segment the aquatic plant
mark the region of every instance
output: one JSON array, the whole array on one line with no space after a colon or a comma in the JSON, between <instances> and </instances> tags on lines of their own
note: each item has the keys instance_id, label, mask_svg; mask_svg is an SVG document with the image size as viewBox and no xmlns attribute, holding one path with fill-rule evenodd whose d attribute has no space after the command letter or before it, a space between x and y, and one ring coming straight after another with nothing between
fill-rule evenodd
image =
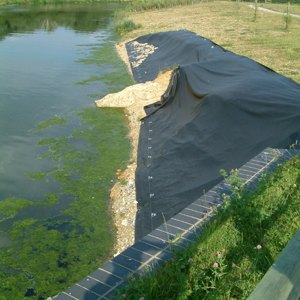
<instances>
[{"instance_id":1,"label":"aquatic plant","mask_svg":"<svg viewBox=\"0 0 300 300\"><path fill-rule=\"evenodd\" d=\"M109 190L114 181L114 171L118 168L124 168L129 157L129 143L124 115L120 109L102 109L88 108L77 114L82 123L68 137L58 138L44 138L38 143L46 149L40 158L53 161L53 167L48 170L30 174L31 180L56 181L61 187L58 191L47 195L38 201L12 198L0 201L0 225L9 220L12 227L6 231L11 240L11 247L0 248L0 299L22 299L26 296L32 299L44 299L59 292L79 280L87 274L93 271L112 254L113 247L114 227L110 217ZM36 213L30 217L22 216L22 211L29 208ZM42 124L59 126L50 121Z\"/></svg>"}]
</instances>

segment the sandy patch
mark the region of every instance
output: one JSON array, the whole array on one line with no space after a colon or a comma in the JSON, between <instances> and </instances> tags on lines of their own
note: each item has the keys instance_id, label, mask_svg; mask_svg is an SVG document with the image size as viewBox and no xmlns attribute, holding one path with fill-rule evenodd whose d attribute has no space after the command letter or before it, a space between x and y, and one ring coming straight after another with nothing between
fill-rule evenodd
<instances>
[{"instance_id":1,"label":"sandy patch","mask_svg":"<svg viewBox=\"0 0 300 300\"><path fill-rule=\"evenodd\" d=\"M138 142L140 130L140 119L145 117L144 106L158 101L167 88L171 74L171 70L160 75L153 81L132 85L117 93L110 94L99 100L95 101L97 107L123 107L128 120L129 134L132 145L132 153L131 162L125 171L120 173L119 180L114 186L111 191L111 204L114 223L116 227L116 236L115 255L116 255L133 244L135 240L134 231L135 233L135 217L137 209L135 182L135 172L137 164L137 156ZM130 68L124 42L116 47L120 56L130 69Z\"/></svg>"},{"instance_id":2,"label":"sandy patch","mask_svg":"<svg viewBox=\"0 0 300 300\"><path fill-rule=\"evenodd\" d=\"M132 44L133 47L135 52L137 53L137 57L136 57L135 61L132 62L132 66L135 68L141 65L145 59L157 49L158 48L154 46L146 43L139 43L136 41L135 40Z\"/></svg>"},{"instance_id":3,"label":"sandy patch","mask_svg":"<svg viewBox=\"0 0 300 300\"><path fill-rule=\"evenodd\" d=\"M126 64L128 72L131 76L133 76L132 73L131 66L130 68L130 63L125 46L125 44L130 40L127 40L121 43L116 44L116 47L115 45L118 54L125 64Z\"/></svg>"}]
</instances>

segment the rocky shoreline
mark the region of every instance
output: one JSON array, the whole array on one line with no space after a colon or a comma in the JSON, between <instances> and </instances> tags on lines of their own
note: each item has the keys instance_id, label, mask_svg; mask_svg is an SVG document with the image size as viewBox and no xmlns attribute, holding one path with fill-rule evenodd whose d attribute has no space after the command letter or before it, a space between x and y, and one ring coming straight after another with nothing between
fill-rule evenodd
<instances>
[{"instance_id":1,"label":"rocky shoreline","mask_svg":"<svg viewBox=\"0 0 300 300\"><path fill-rule=\"evenodd\" d=\"M117 107L124 108L124 112L128 120L129 134L132 146L132 150L130 163L125 170L116 170L116 174L118 178L118 182L113 187L110 194L111 202L111 209L116 230L116 242L114 250L114 255L118 254L133 244L135 240L135 217L137 210L137 206L135 184L135 172L137 164L137 153L140 128L140 119L145 117L144 106L159 101L161 96L167 88L171 75L171 71L159 74L155 80L144 83L135 84L124 89L118 93L110 94L99 100L95 101L97 107ZM126 64L131 75L131 70L125 46L125 42L117 45L116 49L120 57ZM144 43L142 46L147 47Z\"/></svg>"}]
</instances>

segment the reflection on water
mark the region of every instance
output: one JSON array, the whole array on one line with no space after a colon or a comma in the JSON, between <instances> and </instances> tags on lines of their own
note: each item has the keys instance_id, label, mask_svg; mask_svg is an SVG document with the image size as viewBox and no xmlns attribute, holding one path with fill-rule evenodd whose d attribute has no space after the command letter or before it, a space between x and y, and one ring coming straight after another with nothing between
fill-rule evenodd
<instances>
[{"instance_id":1,"label":"reflection on water","mask_svg":"<svg viewBox=\"0 0 300 300\"><path fill-rule=\"evenodd\" d=\"M30 33L40 29L50 32L59 27L62 27L74 30L80 32L87 32L91 33L106 27L113 13L114 8L112 5L96 4L83 4L85 5L67 4L62 5L56 4L58 5L49 5L41 7L12 7L0 8L0 39L10 34L21 33L25 32Z\"/></svg>"},{"instance_id":2,"label":"reflection on water","mask_svg":"<svg viewBox=\"0 0 300 300\"><path fill-rule=\"evenodd\" d=\"M40 136L32 134L31 130L37 123L50 117L63 115L75 109L93 105L93 99L108 93L111 87L100 80L110 71L110 66L78 63L79 60L83 60L90 55L92 48L100 49L107 43L112 47L111 18L113 11L107 6L100 5L92 6L71 6L59 6L39 8L13 9L0 10L0 25L2 37L6 37L0 44L0 146L0 199L12 196L38 198L44 193L44 185L28 182L25 175L29 170L36 171L48 166L46 162L37 161L36 157L41 149L31 147L38 142ZM48 24L56 24L56 29L51 32L47 32L41 29L46 19ZM67 125L59 134L66 135L70 129ZM97 75L97 80L89 81L92 75ZM85 85L77 85L76 82L85 82ZM93 94L93 98L89 97L88 94Z\"/></svg>"},{"instance_id":3,"label":"reflection on water","mask_svg":"<svg viewBox=\"0 0 300 300\"><path fill-rule=\"evenodd\" d=\"M124 115L120 109L97 110L94 106L94 100L112 91L122 88L130 83L126 70L113 50L116 38L113 29L112 15L115 7L105 4L97 5L61 5L29 8L15 7L0 8L0 232L0 295L9 299L45 299L56 294L93 270L111 254L113 237L108 210L108 194L117 168L124 166L129 155L129 141L125 138L127 134Z\"/></svg>"}]
</instances>

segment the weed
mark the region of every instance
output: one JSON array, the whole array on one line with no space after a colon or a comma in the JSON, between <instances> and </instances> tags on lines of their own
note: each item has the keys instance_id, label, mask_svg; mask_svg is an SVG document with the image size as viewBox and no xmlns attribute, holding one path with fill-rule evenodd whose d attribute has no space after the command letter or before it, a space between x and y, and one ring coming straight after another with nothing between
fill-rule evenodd
<instances>
[{"instance_id":1,"label":"weed","mask_svg":"<svg viewBox=\"0 0 300 300\"><path fill-rule=\"evenodd\" d=\"M220 172L220 174L224 177L225 181L230 187L232 192L230 196L226 195L225 194L225 199L240 200L242 197L244 189L244 183L239 176L239 172L238 169L235 169L231 170L229 174L223 169L221 169Z\"/></svg>"},{"instance_id":2,"label":"weed","mask_svg":"<svg viewBox=\"0 0 300 300\"><path fill-rule=\"evenodd\" d=\"M119 168L116 172L117 179L118 179L121 184L122 185L126 185L128 182L128 176L129 176L126 171L122 173L122 170L120 169Z\"/></svg>"},{"instance_id":3,"label":"weed","mask_svg":"<svg viewBox=\"0 0 300 300\"><path fill-rule=\"evenodd\" d=\"M136 1L131 1L129 7L128 5L128 9L131 11L141 11L157 9L169 8L170 7L185 5L189 5L197 2L201 2L203 0L153 0L149 1L145 0L134 0Z\"/></svg>"},{"instance_id":4,"label":"weed","mask_svg":"<svg viewBox=\"0 0 300 300\"><path fill-rule=\"evenodd\" d=\"M125 34L130 32L141 27L141 25L137 24L135 24L132 20L126 19L116 24L116 30L119 35L122 36Z\"/></svg>"},{"instance_id":5,"label":"weed","mask_svg":"<svg viewBox=\"0 0 300 300\"><path fill-rule=\"evenodd\" d=\"M225 260L221 252L222 251L217 251L216 256L216 258L214 262L201 272L201 279L200 284L202 287L204 291L209 292L213 289L216 289L218 283L226 273L227 264L226 266L225 261Z\"/></svg>"},{"instance_id":6,"label":"weed","mask_svg":"<svg viewBox=\"0 0 300 300\"><path fill-rule=\"evenodd\" d=\"M174 252L173 258L163 266L140 277L135 277L134 282L130 282L127 288L120 293L125 294L128 299L138 299L143 296L148 299L245 299L249 295L290 239L300 227L300 217L298 213L300 206L300 191L297 187L300 183L300 158L295 158L280 166L273 174L268 174L260 182L257 190L251 193L244 190L239 191L238 201L231 201L226 209L218 211L213 219L203 227L202 234L197 241L182 251ZM236 179L237 175L236 171L231 172L232 179L222 171L226 178L234 186L240 187L240 182Z\"/></svg>"}]
</instances>

